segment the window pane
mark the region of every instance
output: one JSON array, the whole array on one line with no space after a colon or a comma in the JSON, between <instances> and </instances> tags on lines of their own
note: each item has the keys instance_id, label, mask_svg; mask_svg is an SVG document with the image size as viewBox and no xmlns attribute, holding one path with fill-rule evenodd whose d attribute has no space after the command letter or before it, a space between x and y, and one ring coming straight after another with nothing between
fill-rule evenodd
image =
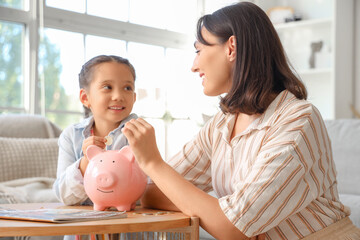
<instances>
[{"instance_id":1,"label":"window pane","mask_svg":"<svg viewBox=\"0 0 360 240\"><path fill-rule=\"evenodd\" d=\"M47 111L46 116L50 121L55 123L62 129L64 129L72 124L80 122L83 118L83 115L79 114L70 114L56 113L48 112Z\"/></svg>"},{"instance_id":2,"label":"window pane","mask_svg":"<svg viewBox=\"0 0 360 240\"><path fill-rule=\"evenodd\" d=\"M169 76L165 84L167 92L167 106L173 117L178 117L182 118L187 117L191 115L190 111L197 111L200 109L195 109L197 103L193 100L198 98L198 96L202 94L201 87L201 80L195 79L195 75L191 71L191 65L195 56L194 52L168 48L166 51L166 64L163 71L166 71L166 76Z\"/></svg>"},{"instance_id":3,"label":"window pane","mask_svg":"<svg viewBox=\"0 0 360 240\"><path fill-rule=\"evenodd\" d=\"M87 13L90 14L97 16L123 21L125 22L128 21L129 1L130 0L101 0L103 1L95 0L88 0L87 3Z\"/></svg>"},{"instance_id":4,"label":"window pane","mask_svg":"<svg viewBox=\"0 0 360 240\"><path fill-rule=\"evenodd\" d=\"M166 12L167 9L164 9L165 6L167 6L167 0L151 0L153 1L145 0L130 0L130 13L129 20L130 22L142 25L164 29L166 26L166 21L165 21L167 13Z\"/></svg>"},{"instance_id":5,"label":"window pane","mask_svg":"<svg viewBox=\"0 0 360 240\"><path fill-rule=\"evenodd\" d=\"M126 42L124 41L108 38L95 36L91 35L87 35L86 38L86 45L85 49L86 53L86 61L96 56L101 55L116 55L127 58L126 57Z\"/></svg>"},{"instance_id":6,"label":"window pane","mask_svg":"<svg viewBox=\"0 0 360 240\"><path fill-rule=\"evenodd\" d=\"M234 0L224 0L220 1L216 0L205 0L204 3L204 10L205 14L213 13L215 11L223 7L230 5L234 3Z\"/></svg>"},{"instance_id":7,"label":"window pane","mask_svg":"<svg viewBox=\"0 0 360 240\"><path fill-rule=\"evenodd\" d=\"M128 45L128 54L130 62L133 64L137 74L136 81L137 100L134 105L134 112L141 116L152 117L161 117L165 112L165 96L164 85L165 81L164 74L164 48L156 46L136 43L130 42Z\"/></svg>"},{"instance_id":8,"label":"window pane","mask_svg":"<svg viewBox=\"0 0 360 240\"><path fill-rule=\"evenodd\" d=\"M24 108L23 96L24 90L23 59L23 44L24 26L20 24L6 22L0 21L0 91L0 106L5 107Z\"/></svg>"},{"instance_id":9,"label":"window pane","mask_svg":"<svg viewBox=\"0 0 360 240\"><path fill-rule=\"evenodd\" d=\"M167 158L169 159L181 150L184 144L188 142L197 134L200 129L200 125L196 124L194 121L184 120L174 120L169 126L168 130L167 149Z\"/></svg>"},{"instance_id":10,"label":"window pane","mask_svg":"<svg viewBox=\"0 0 360 240\"><path fill-rule=\"evenodd\" d=\"M20 113L18 114L23 113L25 113L25 110L9 109L4 109L6 108L2 109L0 107L0 114L13 114Z\"/></svg>"},{"instance_id":11,"label":"window pane","mask_svg":"<svg viewBox=\"0 0 360 240\"><path fill-rule=\"evenodd\" d=\"M165 159L165 126L164 121L163 121L160 119L144 118L147 122L153 126L155 130L156 140L157 146L162 157L163 158Z\"/></svg>"},{"instance_id":12,"label":"window pane","mask_svg":"<svg viewBox=\"0 0 360 240\"><path fill-rule=\"evenodd\" d=\"M166 18L166 24L165 28L173 31L193 34L195 30L197 19L197 1L191 0L169 0L165 2L167 3L165 14L167 14ZM186 15L184 18L184 14Z\"/></svg>"},{"instance_id":13,"label":"window pane","mask_svg":"<svg viewBox=\"0 0 360 240\"><path fill-rule=\"evenodd\" d=\"M46 0L46 5L51 7L58 8L66 10L71 11L82 13L85 13L86 0Z\"/></svg>"},{"instance_id":14,"label":"window pane","mask_svg":"<svg viewBox=\"0 0 360 240\"><path fill-rule=\"evenodd\" d=\"M79 92L78 75L84 62L84 55L83 36L82 34L52 29L44 29L44 38L41 43L39 49L39 76L45 80L45 109L55 110L82 111L82 105L79 100Z\"/></svg>"},{"instance_id":15,"label":"window pane","mask_svg":"<svg viewBox=\"0 0 360 240\"><path fill-rule=\"evenodd\" d=\"M199 77L198 73L192 73L191 68L195 55L194 51L188 51L168 48L166 51L166 64L164 70L166 72L166 76L171 76L166 80L167 100L167 106L168 110L174 118L189 118L200 124L203 124L203 114L212 115L218 111L218 104L219 100L218 97L208 97L203 92L202 80Z\"/></svg>"},{"instance_id":16,"label":"window pane","mask_svg":"<svg viewBox=\"0 0 360 240\"><path fill-rule=\"evenodd\" d=\"M29 0L14 0L10 1L6 0L0 0L0 6L2 6L6 7L19 9L24 10L28 10Z\"/></svg>"}]
</instances>

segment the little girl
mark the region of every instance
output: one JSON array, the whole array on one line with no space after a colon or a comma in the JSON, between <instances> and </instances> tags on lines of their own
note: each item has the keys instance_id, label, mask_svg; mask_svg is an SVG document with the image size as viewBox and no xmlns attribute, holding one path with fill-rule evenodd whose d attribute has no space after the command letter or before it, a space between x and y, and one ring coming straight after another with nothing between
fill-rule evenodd
<instances>
[{"instance_id":1,"label":"little girl","mask_svg":"<svg viewBox=\"0 0 360 240\"><path fill-rule=\"evenodd\" d=\"M57 174L57 178L53 186L57 198L66 205L87 205L92 204L84 190L83 177L89 161L85 153L88 146L93 145L109 150L120 149L129 143L121 131L125 123L132 119L137 118L136 114L130 114L136 99L135 86L135 70L128 60L117 56L109 56L101 55L93 58L84 64L79 75L80 95L80 100L84 107L86 119L65 129L59 138L59 152Z\"/></svg>"}]
</instances>

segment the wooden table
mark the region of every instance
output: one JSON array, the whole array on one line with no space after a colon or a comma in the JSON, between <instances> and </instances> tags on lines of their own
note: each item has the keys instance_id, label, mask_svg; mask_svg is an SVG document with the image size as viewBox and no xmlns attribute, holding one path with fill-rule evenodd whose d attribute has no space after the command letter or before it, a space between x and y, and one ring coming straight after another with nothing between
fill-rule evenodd
<instances>
[{"instance_id":1,"label":"wooden table","mask_svg":"<svg viewBox=\"0 0 360 240\"><path fill-rule=\"evenodd\" d=\"M19 236L45 236L68 235L83 235L96 234L140 232L180 233L184 235L184 239L195 240L199 239L199 219L195 217L189 217L180 212L168 212L164 214L158 215L159 210L138 208L127 213L127 218L93 221L69 223L50 223L27 221L10 220L0 219L0 237ZM92 209L92 206L65 206L59 203L31 203L29 204L0 204L1 207L16 209L30 209L53 208L71 208Z\"/></svg>"}]
</instances>

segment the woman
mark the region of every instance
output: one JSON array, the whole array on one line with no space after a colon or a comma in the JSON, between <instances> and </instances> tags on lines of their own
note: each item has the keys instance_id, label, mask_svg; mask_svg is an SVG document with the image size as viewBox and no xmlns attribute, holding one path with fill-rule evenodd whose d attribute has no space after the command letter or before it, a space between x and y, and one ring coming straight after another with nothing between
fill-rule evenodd
<instances>
[{"instance_id":1,"label":"woman","mask_svg":"<svg viewBox=\"0 0 360 240\"><path fill-rule=\"evenodd\" d=\"M346 236L350 239L359 239L360 233L347 217L350 211L340 202L337 191L336 172L332 156L330 142L322 119L318 111L313 105L306 101L307 93L303 84L293 73L289 66L280 41L272 24L264 12L253 3L243 2L220 9L210 15L206 15L199 19L197 27L196 56L192 68L192 72L198 72L203 81L204 93L209 96L217 96L226 92L220 103L221 112L215 115L183 149L167 163L162 160L156 145L154 131L151 125L142 119L132 120L125 125L123 132L127 138L142 169L156 183L149 186L142 202L144 206L169 209L178 209L188 215L200 217L200 225L217 239L301 239L305 237L314 237L318 239L329 236L324 232L340 226L340 230L325 239L340 239ZM212 190L216 192L218 199L206 194Z\"/></svg>"}]
</instances>

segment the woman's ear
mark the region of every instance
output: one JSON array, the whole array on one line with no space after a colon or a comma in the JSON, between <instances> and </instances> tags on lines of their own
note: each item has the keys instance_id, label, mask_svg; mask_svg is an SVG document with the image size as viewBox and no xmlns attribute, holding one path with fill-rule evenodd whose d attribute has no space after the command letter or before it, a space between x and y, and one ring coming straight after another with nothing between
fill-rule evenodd
<instances>
[{"instance_id":1,"label":"woman's ear","mask_svg":"<svg viewBox=\"0 0 360 240\"><path fill-rule=\"evenodd\" d=\"M228 57L231 62L235 60L236 58L236 41L235 36L231 36L228 40L227 42L228 56Z\"/></svg>"},{"instance_id":2,"label":"woman's ear","mask_svg":"<svg viewBox=\"0 0 360 240\"><path fill-rule=\"evenodd\" d=\"M80 91L80 95L79 97L81 102L85 107L90 108L90 103L89 103L87 94L85 89L81 88Z\"/></svg>"}]
</instances>

